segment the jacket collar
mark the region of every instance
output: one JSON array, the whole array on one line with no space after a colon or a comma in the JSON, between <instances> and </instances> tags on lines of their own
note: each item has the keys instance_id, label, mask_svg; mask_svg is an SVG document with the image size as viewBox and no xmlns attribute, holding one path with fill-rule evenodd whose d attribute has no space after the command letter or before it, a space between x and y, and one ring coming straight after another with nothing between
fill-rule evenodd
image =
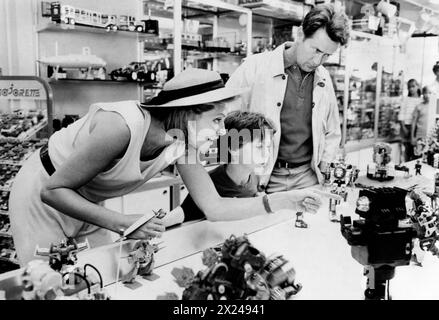
<instances>
[{"instance_id":1,"label":"jacket collar","mask_svg":"<svg viewBox=\"0 0 439 320\"><path fill-rule=\"evenodd\" d=\"M274 77L285 75L284 52L286 48L290 48L295 42L285 42L279 46L272 52L271 57L270 66L271 76ZM319 66L314 73L314 87L322 82L326 86L327 76L327 70L323 66Z\"/></svg>"}]
</instances>

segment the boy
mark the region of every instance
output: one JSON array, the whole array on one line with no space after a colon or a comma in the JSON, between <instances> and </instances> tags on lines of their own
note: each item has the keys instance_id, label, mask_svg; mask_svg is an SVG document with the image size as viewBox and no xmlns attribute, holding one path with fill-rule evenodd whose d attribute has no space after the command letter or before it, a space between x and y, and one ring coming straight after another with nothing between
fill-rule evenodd
<instances>
[{"instance_id":1,"label":"boy","mask_svg":"<svg viewBox=\"0 0 439 320\"><path fill-rule=\"evenodd\" d=\"M422 90L423 101L418 105L414 109L412 118L411 135L412 143L416 149L418 142L418 140L426 139L427 135L427 131L429 110L430 99L431 91L426 85Z\"/></svg>"}]
</instances>

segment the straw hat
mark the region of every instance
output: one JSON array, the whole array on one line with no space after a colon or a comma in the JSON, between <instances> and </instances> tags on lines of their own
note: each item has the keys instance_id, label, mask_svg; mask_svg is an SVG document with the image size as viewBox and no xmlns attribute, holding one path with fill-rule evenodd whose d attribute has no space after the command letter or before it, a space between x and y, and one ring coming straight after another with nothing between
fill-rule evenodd
<instances>
[{"instance_id":1,"label":"straw hat","mask_svg":"<svg viewBox=\"0 0 439 320\"><path fill-rule=\"evenodd\" d=\"M248 91L248 88L231 88L225 87L223 80L217 72L202 69L190 68L183 71L164 84L163 90L155 97L144 104L147 107L181 107L215 102L238 96Z\"/></svg>"}]
</instances>

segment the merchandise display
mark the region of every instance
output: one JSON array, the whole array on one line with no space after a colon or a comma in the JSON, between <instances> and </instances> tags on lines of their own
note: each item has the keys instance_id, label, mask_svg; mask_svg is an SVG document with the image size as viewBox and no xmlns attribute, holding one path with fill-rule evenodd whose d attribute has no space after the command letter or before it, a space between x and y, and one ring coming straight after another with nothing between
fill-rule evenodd
<instances>
[{"instance_id":1,"label":"merchandise display","mask_svg":"<svg viewBox=\"0 0 439 320\"><path fill-rule=\"evenodd\" d=\"M22 300L62 300L66 299L73 300L108 300L109 298L103 288L102 276L96 267L90 264L86 264L83 266L77 266L77 253L89 248L88 242L78 243L73 239L67 239L58 244L51 244L50 248L36 248L36 256L45 256L49 257L49 262L41 260L34 260L29 262L21 275L22 289ZM92 270L90 275L86 270Z\"/></svg>"},{"instance_id":2,"label":"merchandise display","mask_svg":"<svg viewBox=\"0 0 439 320\"><path fill-rule=\"evenodd\" d=\"M50 17L52 21L59 24L62 23L68 25L81 25L105 29L108 31L116 31L120 30L124 31L141 32L157 35L158 33L158 20L147 20L137 21L134 16L124 15L120 15L104 13L88 9L80 8L58 2L41 2L43 17ZM50 7L50 15L49 12L49 5Z\"/></svg>"},{"instance_id":3,"label":"merchandise display","mask_svg":"<svg viewBox=\"0 0 439 320\"><path fill-rule=\"evenodd\" d=\"M8 138L0 138L0 164L20 164L30 156L32 152L38 149L47 143L47 139L33 139L22 141L16 139Z\"/></svg>"},{"instance_id":4,"label":"merchandise display","mask_svg":"<svg viewBox=\"0 0 439 320\"><path fill-rule=\"evenodd\" d=\"M373 163L367 165L367 177L371 179L375 179L379 181L383 181L392 180L395 176L395 171L404 171L407 178L409 175L409 170L406 166L395 165L391 160L391 146L386 143L376 143L373 148Z\"/></svg>"},{"instance_id":5,"label":"merchandise display","mask_svg":"<svg viewBox=\"0 0 439 320\"><path fill-rule=\"evenodd\" d=\"M44 115L41 111L34 110L26 111L18 109L11 114L6 114L4 113L0 114L0 139L4 137L16 138L22 140L29 136L31 134L35 133L35 130L46 124L46 119Z\"/></svg>"},{"instance_id":6,"label":"merchandise display","mask_svg":"<svg viewBox=\"0 0 439 320\"><path fill-rule=\"evenodd\" d=\"M208 269L199 271L189 283L183 293L182 300L235 300L239 299L250 300L285 300L296 294L302 289L302 285L295 281L296 272L289 262L281 255L268 258L251 244L245 236L237 237L232 235L221 247L208 249L203 252L203 263Z\"/></svg>"}]
</instances>

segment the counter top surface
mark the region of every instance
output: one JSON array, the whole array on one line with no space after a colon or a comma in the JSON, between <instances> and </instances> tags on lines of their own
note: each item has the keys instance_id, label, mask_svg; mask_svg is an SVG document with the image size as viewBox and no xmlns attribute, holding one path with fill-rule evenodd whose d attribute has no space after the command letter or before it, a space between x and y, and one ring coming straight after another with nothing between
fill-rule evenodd
<instances>
[{"instance_id":1,"label":"counter top surface","mask_svg":"<svg viewBox=\"0 0 439 320\"><path fill-rule=\"evenodd\" d=\"M329 221L328 214L328 200L324 198L324 204L317 214L305 214L305 220L311 226L307 229L294 228L295 212L286 210L272 215L266 215L240 221L222 222L201 221L166 232L161 240L165 248L157 253L157 265L152 276L144 278L138 276L134 284L127 286L121 283L114 284L107 286L108 293L115 299L154 299L168 292L176 293L180 298L183 291L176 283L171 273L174 268L189 267L196 273L205 268L201 261L202 250L220 244L233 233L238 236L247 233L252 244L266 255L277 253L283 254L295 267L297 274L297 281L303 284L303 290L293 299L363 299L363 294L366 284L366 279L363 275L363 266L351 257L351 248L341 234L340 225ZM397 267L395 277L390 282L390 290L393 299L439 299L439 259L427 252L422 267L413 265ZM423 164L422 175L404 178L402 173L397 176L393 182L388 182L382 185L410 185L417 184L428 191L432 190L435 169ZM354 205L359 190L350 190L347 203L338 206L342 215L354 215ZM415 161L407 164L413 174Z\"/></svg>"}]
</instances>

